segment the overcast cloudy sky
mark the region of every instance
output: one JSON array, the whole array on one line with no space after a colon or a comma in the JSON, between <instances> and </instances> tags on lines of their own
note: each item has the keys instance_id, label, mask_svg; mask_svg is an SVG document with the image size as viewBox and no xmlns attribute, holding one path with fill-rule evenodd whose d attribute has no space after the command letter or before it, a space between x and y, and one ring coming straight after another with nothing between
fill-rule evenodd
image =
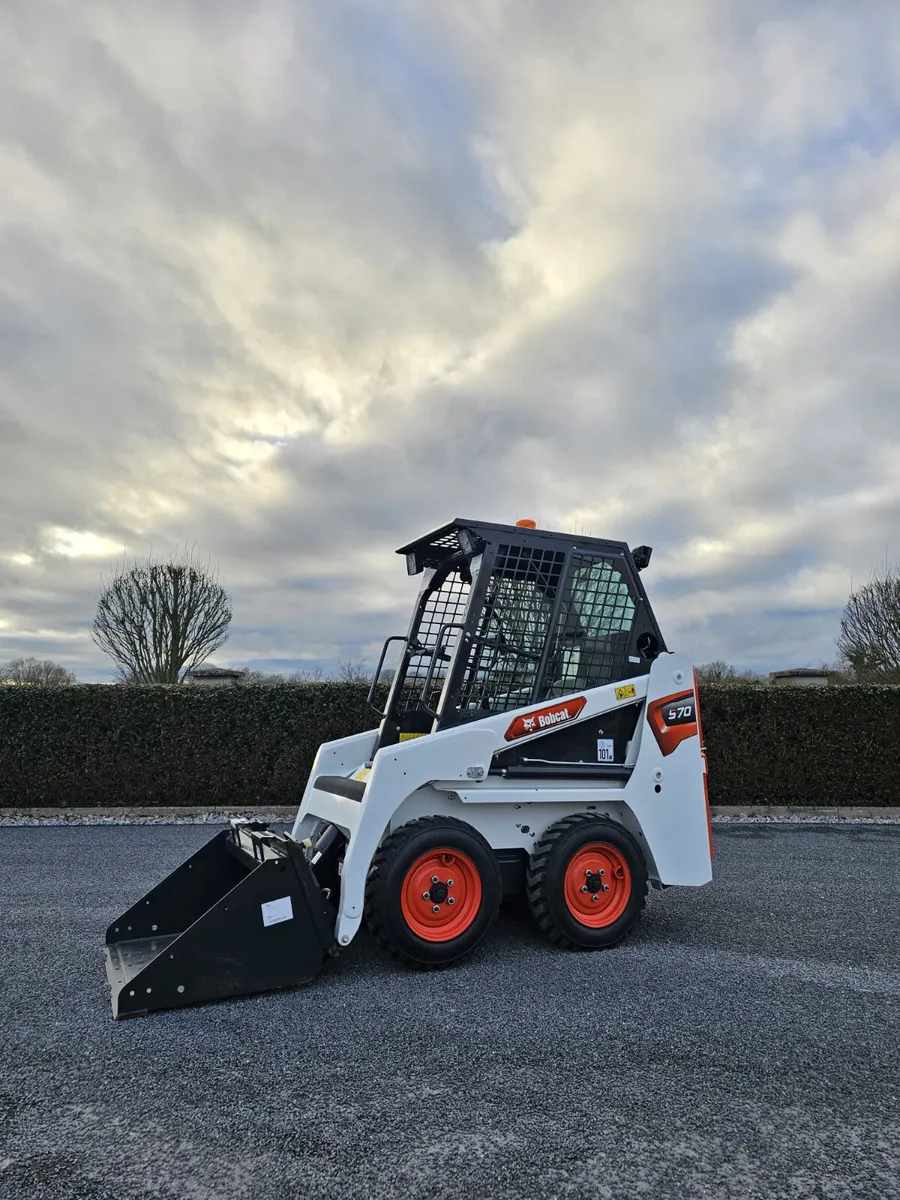
<instances>
[{"instance_id":1,"label":"overcast cloudy sky","mask_svg":"<svg viewBox=\"0 0 900 1200\"><path fill-rule=\"evenodd\" d=\"M88 680L112 676L88 635L102 573L120 553L165 553L189 541L217 562L234 599L233 635L216 662L280 669L375 654L383 636L404 627L412 591L396 546L455 515L584 531L656 547L646 582L671 648L766 670L833 659L838 616L851 585L900 548L900 10L895 0L328 0L4 0L0 21L0 653L54 657Z\"/></svg>"}]
</instances>

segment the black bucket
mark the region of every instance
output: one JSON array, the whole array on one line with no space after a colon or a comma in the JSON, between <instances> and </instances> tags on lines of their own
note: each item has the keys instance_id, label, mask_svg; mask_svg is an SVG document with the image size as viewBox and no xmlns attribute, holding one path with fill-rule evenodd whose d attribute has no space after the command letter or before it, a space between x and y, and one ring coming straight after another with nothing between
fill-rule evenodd
<instances>
[{"instance_id":1,"label":"black bucket","mask_svg":"<svg viewBox=\"0 0 900 1200\"><path fill-rule=\"evenodd\" d=\"M204 846L108 927L104 952L114 1018L296 986L311 980L337 948L334 933L337 911L315 877L301 845L289 837L276 834L260 823L236 821Z\"/></svg>"}]
</instances>

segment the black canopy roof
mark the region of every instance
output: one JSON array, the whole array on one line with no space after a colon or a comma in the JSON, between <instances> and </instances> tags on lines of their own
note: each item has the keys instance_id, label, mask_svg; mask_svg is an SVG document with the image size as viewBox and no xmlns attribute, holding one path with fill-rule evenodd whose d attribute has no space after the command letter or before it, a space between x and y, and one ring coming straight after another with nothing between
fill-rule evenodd
<instances>
[{"instance_id":1,"label":"black canopy roof","mask_svg":"<svg viewBox=\"0 0 900 1200\"><path fill-rule=\"evenodd\" d=\"M424 569L436 567L456 557L467 557L486 544L513 537L519 544L539 545L548 547L554 544L605 553L629 554L627 543L540 529L457 518L400 548L396 552L406 557L410 574L416 574ZM646 559L649 560L649 550L641 546L640 550L647 550Z\"/></svg>"}]
</instances>

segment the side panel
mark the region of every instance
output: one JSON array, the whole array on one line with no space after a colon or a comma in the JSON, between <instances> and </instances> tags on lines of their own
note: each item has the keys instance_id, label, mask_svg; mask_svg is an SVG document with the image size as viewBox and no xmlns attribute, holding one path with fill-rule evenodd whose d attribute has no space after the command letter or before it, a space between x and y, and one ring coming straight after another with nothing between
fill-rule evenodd
<instances>
[{"instance_id":1,"label":"side panel","mask_svg":"<svg viewBox=\"0 0 900 1200\"><path fill-rule=\"evenodd\" d=\"M664 655L655 661L649 677L646 712L640 724L642 728L640 749L626 794L654 852L661 882L676 885L703 885L712 879L711 835L706 794L706 762L699 731L697 694L692 664L681 655Z\"/></svg>"},{"instance_id":2,"label":"side panel","mask_svg":"<svg viewBox=\"0 0 900 1200\"><path fill-rule=\"evenodd\" d=\"M486 777L497 735L479 724L479 726L450 730L379 750L369 776L357 826L348 843L344 859L337 934L340 945L348 944L356 932L362 919L365 883L371 861L395 811L407 796L437 779L460 784L468 778ZM317 803L314 797L310 802L310 811L317 812Z\"/></svg>"},{"instance_id":3,"label":"side panel","mask_svg":"<svg viewBox=\"0 0 900 1200\"><path fill-rule=\"evenodd\" d=\"M643 849L651 878L655 880L659 878L653 852L633 811L621 798L621 789L607 788L609 798L598 796L597 791L579 788L528 790L512 788L484 793L455 793L426 788L408 798L396 813L390 824L391 830L419 816L439 814L456 817L476 827L495 850L521 849L530 855L549 827L557 821L571 814L589 811L618 822L631 832Z\"/></svg>"},{"instance_id":4,"label":"side panel","mask_svg":"<svg viewBox=\"0 0 900 1200\"><path fill-rule=\"evenodd\" d=\"M431 811L454 813L476 825L496 848L532 846L550 823L571 812L602 808L641 835L658 880L669 885L700 886L712 879L711 841L706 790L706 761L699 734L693 667L685 657L666 653L653 662L649 675L586 692L577 717L578 723L645 700L628 748L627 761L634 769L627 783L566 781L514 782L490 776L479 782L454 783L432 776L433 788L418 796L410 795L390 819L391 825ZM493 730L498 749L513 744L541 741L540 729L519 739L522 722L513 712L482 720L467 730ZM427 740L435 741L446 735L436 734ZM438 793L448 796L443 803L437 797ZM521 825L529 826L523 837Z\"/></svg>"},{"instance_id":5,"label":"side panel","mask_svg":"<svg viewBox=\"0 0 900 1200\"><path fill-rule=\"evenodd\" d=\"M310 807L310 803L314 796L321 796L323 793L316 793L313 787L314 780L321 775L349 775L373 755L379 731L375 729L345 738L322 744L318 751L310 773L292 830L292 835L298 839L306 835L300 831L303 820Z\"/></svg>"},{"instance_id":6,"label":"side panel","mask_svg":"<svg viewBox=\"0 0 900 1200\"><path fill-rule=\"evenodd\" d=\"M215 836L181 864L109 926L106 932L106 945L133 940L155 938L179 934L200 917L243 879L248 871L224 849L231 836L230 830L225 830Z\"/></svg>"},{"instance_id":7,"label":"side panel","mask_svg":"<svg viewBox=\"0 0 900 1200\"><path fill-rule=\"evenodd\" d=\"M550 725L549 730L523 744L522 739L529 721L533 726L539 722L533 709L530 715L518 718L511 726L513 737L508 738L508 746L499 749L494 760L494 770L509 768L521 775L530 765L541 764L624 764L631 761L630 750L644 706L642 701L633 701L597 715L596 719L567 721L557 728ZM553 713L557 705L547 705L542 710Z\"/></svg>"},{"instance_id":8,"label":"side panel","mask_svg":"<svg viewBox=\"0 0 900 1200\"><path fill-rule=\"evenodd\" d=\"M554 713L554 729L570 721L595 720L617 707L645 702L628 747L628 763L634 768L628 781L508 781L488 774L494 754L511 743L526 745L542 736L540 726L528 733L519 717L528 715L529 708L503 713L382 750L376 755L345 855L337 931L339 944L347 945L361 923L366 878L373 855L387 830L401 820L428 813L465 811L467 817L496 848L530 847L548 825L568 813L602 806L642 836L654 877L665 884L702 885L711 879L710 841L705 790L705 762L698 733L681 732L661 745L647 718L659 701L686 693L693 687L693 667L683 656L665 654L653 662L649 675L612 683L553 703L570 717ZM329 807L329 797L312 791L310 783L300 812L309 822ZM349 739L349 749L331 755L348 775L364 758L360 743ZM685 712L675 712L674 721L685 720ZM314 773L327 773L320 764ZM527 804L530 817L521 817Z\"/></svg>"}]
</instances>

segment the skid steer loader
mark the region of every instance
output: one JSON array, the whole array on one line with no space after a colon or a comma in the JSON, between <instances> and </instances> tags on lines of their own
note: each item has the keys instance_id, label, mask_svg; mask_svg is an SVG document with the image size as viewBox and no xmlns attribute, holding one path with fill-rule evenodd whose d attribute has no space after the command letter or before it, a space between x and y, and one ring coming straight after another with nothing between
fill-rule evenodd
<instances>
[{"instance_id":1,"label":"skid steer loader","mask_svg":"<svg viewBox=\"0 0 900 1200\"><path fill-rule=\"evenodd\" d=\"M701 886L712 878L712 843L696 677L689 660L667 651L640 578L651 548L540 530L530 520L508 525L458 519L401 548L410 575L421 579L408 632L386 639L369 695L378 727L320 746L290 833L279 834L258 821L235 820L108 927L105 951L114 1018L298 985L313 978L329 958L351 943L364 919L380 946L411 967L432 968L455 962L483 940L504 899L523 894L539 929L562 948L597 950L616 945L639 921L649 886ZM399 658L383 707L376 700L391 647Z\"/></svg>"}]
</instances>

